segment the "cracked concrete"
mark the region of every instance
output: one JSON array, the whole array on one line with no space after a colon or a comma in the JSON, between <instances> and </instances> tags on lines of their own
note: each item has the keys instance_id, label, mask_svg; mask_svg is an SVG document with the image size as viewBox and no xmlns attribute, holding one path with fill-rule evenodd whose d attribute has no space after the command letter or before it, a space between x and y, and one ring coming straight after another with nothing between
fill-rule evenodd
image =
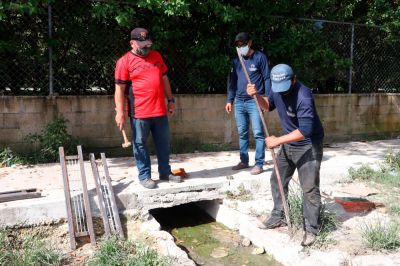
<instances>
[{"instance_id":1,"label":"cracked concrete","mask_svg":"<svg viewBox=\"0 0 400 266\"><path fill-rule=\"evenodd\" d=\"M262 246L279 261L286 265L342 265L348 263L355 265L380 265L379 259L386 265L400 265L400 252L368 254L349 254L342 250L333 248L326 250L312 250L304 252L298 242L291 240L287 232L276 230L261 230L256 227L256 216L268 213L272 208L272 204L269 186L269 180L272 168L270 154L266 153L266 163L263 173L257 176L250 175L251 168L239 171L233 171L229 168L238 163L239 157L238 151L201 153L175 155L171 156L171 168L185 168L190 177L180 184L174 184L166 182L158 182L158 188L151 191L140 186L136 177L137 171L132 158L108 158L108 164L120 212L128 216L146 216L148 210L156 208L166 208L176 205L207 200L216 200L213 204L203 207L218 221L235 230L239 230L240 234L250 239L255 245ZM59 164L46 164L31 166L17 166L0 169L0 192L25 188L37 188L43 190L41 198L0 203L0 226L31 225L55 222L66 218L61 171ZM321 168L321 190L332 196L343 195L339 188L338 181L345 179L349 167L358 166L364 163L377 163L389 149L398 150L400 146L400 139L382 141L339 143L330 145L324 149L324 156ZM95 215L99 216L93 181L89 163L85 160L85 166L92 207ZM254 198L250 201L231 200L226 198L226 191L237 192L240 187L249 190ZM171 239L162 232L154 228L150 230L160 235L160 239L166 240L167 252L174 253L179 251L175 249ZM345 226L351 226L359 220L370 219L369 215L361 217L350 217L344 222ZM152 157L153 178L158 179L156 159ZM254 152L250 152L250 158L254 158Z\"/></svg>"}]
</instances>

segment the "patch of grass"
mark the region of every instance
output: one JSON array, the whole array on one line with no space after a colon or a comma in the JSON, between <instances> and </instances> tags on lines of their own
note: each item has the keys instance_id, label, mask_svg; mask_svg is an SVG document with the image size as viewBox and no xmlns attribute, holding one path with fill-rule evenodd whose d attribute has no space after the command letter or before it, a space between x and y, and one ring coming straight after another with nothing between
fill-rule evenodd
<instances>
[{"instance_id":1,"label":"patch of grass","mask_svg":"<svg viewBox=\"0 0 400 266\"><path fill-rule=\"evenodd\" d=\"M321 226L320 231L313 246L314 247L320 247L335 243L335 241L329 237L330 232L336 229L338 225L337 219L334 213L328 211L324 203L321 206L320 214ZM300 187L297 184L296 187L292 187L288 196L289 214L290 219L293 225L298 229L303 228L304 224L303 215L303 194Z\"/></svg>"},{"instance_id":2,"label":"patch of grass","mask_svg":"<svg viewBox=\"0 0 400 266\"><path fill-rule=\"evenodd\" d=\"M166 266L170 263L164 258L158 255L155 251L144 245L139 243L134 243L128 240L124 240L115 236L101 242L99 249L93 256L89 261L89 265L98 266L109 266L130 265L153 266Z\"/></svg>"},{"instance_id":3,"label":"patch of grass","mask_svg":"<svg viewBox=\"0 0 400 266\"><path fill-rule=\"evenodd\" d=\"M20 239L14 234L10 232L5 230L0 230L0 265L17 265L21 266L40 265L62 265L63 257L61 251L56 249L48 243L37 238L33 236L28 236L24 239Z\"/></svg>"},{"instance_id":4,"label":"patch of grass","mask_svg":"<svg viewBox=\"0 0 400 266\"><path fill-rule=\"evenodd\" d=\"M362 236L367 245L371 248L375 250L383 250L381 249L389 250L393 250L400 247L400 225L397 221L390 224L386 224L381 221L376 222L378 223L372 224L367 224L363 226L362 231Z\"/></svg>"},{"instance_id":5,"label":"patch of grass","mask_svg":"<svg viewBox=\"0 0 400 266\"><path fill-rule=\"evenodd\" d=\"M245 189L244 185L242 184L240 184L237 189L237 191L229 191L229 190L225 193L227 198L233 200L248 201L253 199L253 196L250 190Z\"/></svg>"},{"instance_id":6,"label":"patch of grass","mask_svg":"<svg viewBox=\"0 0 400 266\"><path fill-rule=\"evenodd\" d=\"M5 147L0 153L0 168L3 167L9 167L13 165L23 164L27 161L25 159L19 156L12 151L11 148L7 147Z\"/></svg>"},{"instance_id":7,"label":"patch of grass","mask_svg":"<svg viewBox=\"0 0 400 266\"><path fill-rule=\"evenodd\" d=\"M390 166L385 164L381 166L379 170L373 170L370 166L366 164L362 164L359 168L355 168L351 167L348 171L349 176L352 180L371 181L386 185L400 187L400 168L396 168L394 169Z\"/></svg>"}]
</instances>

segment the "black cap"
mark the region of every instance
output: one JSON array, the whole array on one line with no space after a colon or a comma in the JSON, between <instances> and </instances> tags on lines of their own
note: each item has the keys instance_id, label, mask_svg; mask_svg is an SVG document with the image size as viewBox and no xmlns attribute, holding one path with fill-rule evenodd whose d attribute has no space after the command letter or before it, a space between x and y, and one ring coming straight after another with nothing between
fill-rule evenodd
<instances>
[{"instance_id":1,"label":"black cap","mask_svg":"<svg viewBox=\"0 0 400 266\"><path fill-rule=\"evenodd\" d=\"M241 32L237 34L234 41L235 44L240 41L243 42L247 42L252 39L251 38L249 34L250 33L245 32Z\"/></svg>"},{"instance_id":2,"label":"black cap","mask_svg":"<svg viewBox=\"0 0 400 266\"><path fill-rule=\"evenodd\" d=\"M150 40L148 30L143 28L136 28L131 31L131 40L136 40L141 41Z\"/></svg>"}]
</instances>

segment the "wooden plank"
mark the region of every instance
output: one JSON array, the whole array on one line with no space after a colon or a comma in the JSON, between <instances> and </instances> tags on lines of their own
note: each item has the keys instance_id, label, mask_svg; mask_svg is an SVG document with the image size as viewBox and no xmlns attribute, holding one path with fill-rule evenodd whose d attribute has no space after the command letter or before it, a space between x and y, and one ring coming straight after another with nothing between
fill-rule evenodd
<instances>
[{"instance_id":1,"label":"wooden plank","mask_svg":"<svg viewBox=\"0 0 400 266\"><path fill-rule=\"evenodd\" d=\"M97 244L96 243L93 225L91 208L88 193L87 184L84 166L82 148L79 144L79 146L77 146L79 160L81 175L83 191L84 204L85 208L86 220L92 246L93 245Z\"/></svg>"},{"instance_id":2,"label":"wooden plank","mask_svg":"<svg viewBox=\"0 0 400 266\"><path fill-rule=\"evenodd\" d=\"M72 214L71 199L69 183L67 169L65 159L64 151L63 147L59 147L60 165L61 163L62 172L64 187L64 193L66 205L67 212L67 216L69 231L70 244L71 250L75 250L76 248L75 231L74 227Z\"/></svg>"},{"instance_id":3,"label":"wooden plank","mask_svg":"<svg viewBox=\"0 0 400 266\"><path fill-rule=\"evenodd\" d=\"M41 192L16 192L12 193L9 193L0 195L0 203L26 199L37 198L41 197Z\"/></svg>"},{"instance_id":4,"label":"wooden plank","mask_svg":"<svg viewBox=\"0 0 400 266\"><path fill-rule=\"evenodd\" d=\"M122 227L118 210L117 205L115 200L115 196L108 169L107 161L105 155L105 153L101 153L101 157L105 175L105 177L109 194L109 198L110 198L113 215L116 228L122 238L124 238L124 235Z\"/></svg>"},{"instance_id":5,"label":"wooden plank","mask_svg":"<svg viewBox=\"0 0 400 266\"><path fill-rule=\"evenodd\" d=\"M98 201L101 215L102 217L104 227L105 235L108 237L112 236L111 235L110 226L105 207L104 198L104 196L101 189L101 182L96 162L95 161L95 157L93 153L92 152L89 156L90 161L92 169L94 180L96 188Z\"/></svg>"},{"instance_id":6,"label":"wooden plank","mask_svg":"<svg viewBox=\"0 0 400 266\"><path fill-rule=\"evenodd\" d=\"M21 192L38 192L40 191L36 188L30 188L28 189L15 190L11 191L0 192L0 195L7 194L9 194Z\"/></svg>"}]
</instances>

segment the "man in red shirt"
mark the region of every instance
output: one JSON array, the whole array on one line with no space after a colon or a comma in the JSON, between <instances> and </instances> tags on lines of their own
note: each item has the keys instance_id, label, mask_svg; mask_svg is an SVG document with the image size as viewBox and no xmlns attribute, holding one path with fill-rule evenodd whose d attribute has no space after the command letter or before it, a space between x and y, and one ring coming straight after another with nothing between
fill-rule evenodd
<instances>
[{"instance_id":1,"label":"man in red shirt","mask_svg":"<svg viewBox=\"0 0 400 266\"><path fill-rule=\"evenodd\" d=\"M173 98L167 73L168 69L159 53L155 50L151 50L152 42L146 29L142 28L135 28L131 33L131 38L130 45L132 49L121 57L116 63L115 74L115 98L116 112L115 121L120 130L122 131L126 117L124 108L125 98L125 90L127 86L131 86L129 89L130 100L129 109L132 132L133 151L139 173L139 178L140 184L147 188L151 189L156 187L156 183L151 178L151 165L150 158L147 146L147 139L151 132L155 144L158 162L158 169L160 180L168 180L171 182L182 182L181 177L172 175L169 163L170 146L169 127L167 113L173 114L175 109L175 103ZM165 101L166 96L168 103L166 108Z\"/></svg>"}]
</instances>

